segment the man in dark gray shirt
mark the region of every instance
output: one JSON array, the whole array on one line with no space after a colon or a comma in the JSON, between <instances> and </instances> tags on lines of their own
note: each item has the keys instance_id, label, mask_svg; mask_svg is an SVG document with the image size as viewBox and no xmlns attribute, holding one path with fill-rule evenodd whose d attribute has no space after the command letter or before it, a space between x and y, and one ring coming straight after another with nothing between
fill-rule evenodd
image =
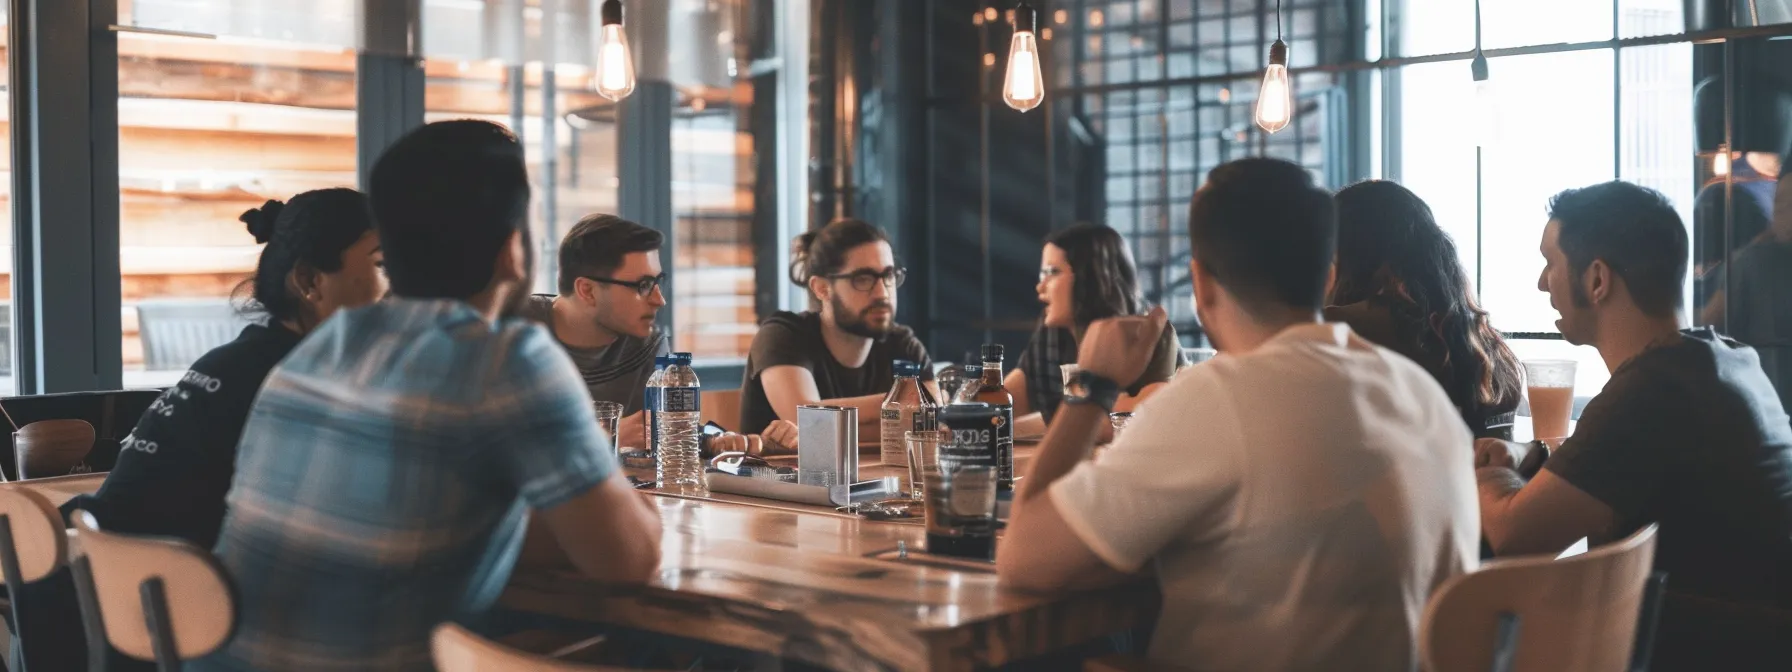
<instances>
[{"instance_id":1,"label":"man in dark gray shirt","mask_svg":"<svg viewBox=\"0 0 1792 672\"><path fill-rule=\"evenodd\" d=\"M598 214L583 218L563 239L559 252L558 296L535 295L526 303L521 314L548 326L579 368L593 400L621 403L625 414L618 430L620 444L638 446L643 435L642 407L644 386L653 369L655 356L669 353L668 337L655 325L655 315L667 302L660 285L665 280L659 253L663 236L657 231L612 215Z\"/></svg>"}]
</instances>

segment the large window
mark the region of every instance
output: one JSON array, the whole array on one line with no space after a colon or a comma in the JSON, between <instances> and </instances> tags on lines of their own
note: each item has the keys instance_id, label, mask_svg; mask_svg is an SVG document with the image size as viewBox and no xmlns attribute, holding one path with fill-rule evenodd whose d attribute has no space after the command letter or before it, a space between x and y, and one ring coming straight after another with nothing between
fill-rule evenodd
<instances>
[{"instance_id":1,"label":"large window","mask_svg":"<svg viewBox=\"0 0 1792 672\"><path fill-rule=\"evenodd\" d=\"M578 220L593 213L619 213L618 105L596 95L592 85L599 0L431 0L425 4L426 117L429 121L474 117L510 126L523 139L535 194L532 224L538 247L537 292L556 292L558 242ZM661 254L671 278L668 298L675 333L674 350L693 352L703 365L743 359L755 330L751 140L744 127L754 95L738 52L750 16L743 0L630 4L631 20L667 29L665 72L659 72L638 54L641 80L671 83L673 111L669 126L637 123L638 132L666 132L671 150L671 254Z\"/></svg>"},{"instance_id":2,"label":"large window","mask_svg":"<svg viewBox=\"0 0 1792 672\"><path fill-rule=\"evenodd\" d=\"M1187 203L1209 170L1223 162L1248 156L1269 155L1301 163L1326 183L1340 158L1325 151L1340 114L1338 77L1310 72L1295 80L1296 122L1274 135L1262 132L1252 121L1264 60L1277 32L1276 19L1259 0L1144 2L1133 0L1094 0L1074 4L1082 9L1049 12L1050 24L1064 35L1052 47L1060 67L1057 82L1071 87L1100 89L1074 98L1075 114L1086 120L1105 146L1105 222L1130 240L1147 300L1164 303L1178 329L1188 334L1196 323L1188 283ZM1290 66L1296 68L1343 61L1349 47L1345 26L1349 3L1338 0L1292 0L1284 3L1282 34L1290 49Z\"/></svg>"},{"instance_id":3,"label":"large window","mask_svg":"<svg viewBox=\"0 0 1792 672\"><path fill-rule=\"evenodd\" d=\"M356 35L358 3L353 0L120 0L118 25L193 34L179 35L127 32L118 33L120 225L125 387L168 386L197 356L233 337L246 321L230 297L253 272L260 249L237 217L248 209L307 190L356 184Z\"/></svg>"},{"instance_id":4,"label":"large window","mask_svg":"<svg viewBox=\"0 0 1792 672\"><path fill-rule=\"evenodd\" d=\"M1482 3L1482 46L1489 50L1524 48L1490 58L1491 84L1478 94L1466 53L1475 47L1475 0L1364 0L1340 2L1284 0L1282 18L1296 76L1297 122L1278 134L1264 135L1249 122L1259 75L1275 26L1274 0L1088 0L1045 12L1056 30L1057 92L1098 133L1106 151L1100 213L1132 241L1147 292L1180 322L1192 318L1179 268L1186 262L1185 207L1194 188L1215 164L1244 156L1274 155L1308 166L1333 189L1372 176L1398 179L1426 199L1457 246L1485 306L1522 358L1571 358L1580 361L1579 394L1590 397L1609 377L1593 348L1570 346L1556 332L1556 313L1536 287L1542 263L1538 248L1550 197L1563 190L1621 178L1659 190L1675 203L1694 242L1691 277L1686 285L1688 318L1722 328L1759 349L1771 372L1792 336L1782 335L1770 306L1792 304L1765 268L1781 261L1792 232L1774 233L1773 190L1792 139L1792 79L1783 68L1792 53L1792 5L1748 2L1748 11L1689 16L1680 0L1506 0ZM1712 35L1729 28L1748 28L1748 39ZM1615 41L1659 36L1648 44ZM1754 256L1749 269L1736 258Z\"/></svg>"}]
</instances>

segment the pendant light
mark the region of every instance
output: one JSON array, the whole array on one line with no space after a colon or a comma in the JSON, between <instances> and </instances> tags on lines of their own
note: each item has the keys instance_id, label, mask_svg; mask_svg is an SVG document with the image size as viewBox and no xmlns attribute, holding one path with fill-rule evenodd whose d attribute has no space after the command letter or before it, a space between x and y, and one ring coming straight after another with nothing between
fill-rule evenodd
<instances>
[{"instance_id":1,"label":"pendant light","mask_svg":"<svg viewBox=\"0 0 1792 672\"><path fill-rule=\"evenodd\" d=\"M1020 2L1012 12L1013 34L1002 93L1005 102L1013 109L1026 112L1040 105L1044 98L1043 79L1035 34L1037 29L1037 15L1034 9L1025 2Z\"/></svg>"},{"instance_id":2,"label":"pendant light","mask_svg":"<svg viewBox=\"0 0 1792 672\"><path fill-rule=\"evenodd\" d=\"M1287 69L1288 47L1282 39L1281 17L1282 13L1281 0L1277 0L1276 14L1277 24L1277 39L1269 49L1269 60L1260 89L1255 110L1255 123L1266 132L1273 134L1285 128L1291 120L1293 112L1292 89Z\"/></svg>"},{"instance_id":3,"label":"pendant light","mask_svg":"<svg viewBox=\"0 0 1792 672\"><path fill-rule=\"evenodd\" d=\"M636 85L636 77L630 48L624 28L623 6L621 0L604 0L601 9L601 30L597 61L596 91L603 97L612 101L619 101L631 94Z\"/></svg>"},{"instance_id":4,"label":"pendant light","mask_svg":"<svg viewBox=\"0 0 1792 672\"><path fill-rule=\"evenodd\" d=\"M1491 146L1498 127L1497 100L1493 83L1490 77L1488 61L1482 50L1482 14L1480 0L1476 0L1474 9L1475 13L1475 41L1474 56L1471 62L1471 75L1475 84L1473 103L1475 107L1473 119L1476 123L1475 135L1477 147L1486 147Z\"/></svg>"}]
</instances>

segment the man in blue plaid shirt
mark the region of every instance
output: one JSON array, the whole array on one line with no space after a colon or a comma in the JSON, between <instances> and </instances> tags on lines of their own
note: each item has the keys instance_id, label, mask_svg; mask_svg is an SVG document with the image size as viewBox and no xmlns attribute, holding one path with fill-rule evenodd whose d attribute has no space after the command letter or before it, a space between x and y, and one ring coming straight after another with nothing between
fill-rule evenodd
<instances>
[{"instance_id":1,"label":"man in blue plaid shirt","mask_svg":"<svg viewBox=\"0 0 1792 672\"><path fill-rule=\"evenodd\" d=\"M216 552L239 589L239 625L231 644L189 670L429 670L429 634L442 621L476 619L494 604L517 561L532 511L575 567L594 577L625 582L644 582L658 566L660 526L656 513L617 470L613 452L598 427L584 382L564 351L543 327L507 315L529 294L531 259L526 216L530 195L521 147L509 132L488 122L458 121L427 125L400 140L375 165L370 188L394 297L367 308L340 313L311 334L267 379L244 430L228 512Z\"/></svg>"}]
</instances>

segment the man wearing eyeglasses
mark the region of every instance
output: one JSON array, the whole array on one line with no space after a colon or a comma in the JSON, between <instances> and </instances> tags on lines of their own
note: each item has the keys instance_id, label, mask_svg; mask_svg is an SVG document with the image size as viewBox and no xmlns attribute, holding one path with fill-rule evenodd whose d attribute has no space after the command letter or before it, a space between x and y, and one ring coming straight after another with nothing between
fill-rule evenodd
<instances>
[{"instance_id":1,"label":"man wearing eyeglasses","mask_svg":"<svg viewBox=\"0 0 1792 672\"><path fill-rule=\"evenodd\" d=\"M662 287L665 280L659 253L663 238L660 232L610 214L593 214L580 221L565 237L559 249L558 295L532 295L520 314L548 326L580 370L593 400L617 402L624 406L618 441L627 446L641 445L644 427L642 409L644 386L653 369L655 356L669 353L668 339L655 323L656 312L667 303Z\"/></svg>"},{"instance_id":2,"label":"man wearing eyeglasses","mask_svg":"<svg viewBox=\"0 0 1792 672\"><path fill-rule=\"evenodd\" d=\"M819 404L857 407L862 439L876 436L882 401L893 385L893 360L920 362L923 381L933 392L931 364L925 348L909 328L895 323L896 293L907 273L896 262L884 231L864 221L845 219L801 235L794 245L790 280L809 291L820 310L800 313L779 312L763 321L749 351L742 397L742 426L759 428L779 419L794 422L798 405Z\"/></svg>"}]
</instances>

